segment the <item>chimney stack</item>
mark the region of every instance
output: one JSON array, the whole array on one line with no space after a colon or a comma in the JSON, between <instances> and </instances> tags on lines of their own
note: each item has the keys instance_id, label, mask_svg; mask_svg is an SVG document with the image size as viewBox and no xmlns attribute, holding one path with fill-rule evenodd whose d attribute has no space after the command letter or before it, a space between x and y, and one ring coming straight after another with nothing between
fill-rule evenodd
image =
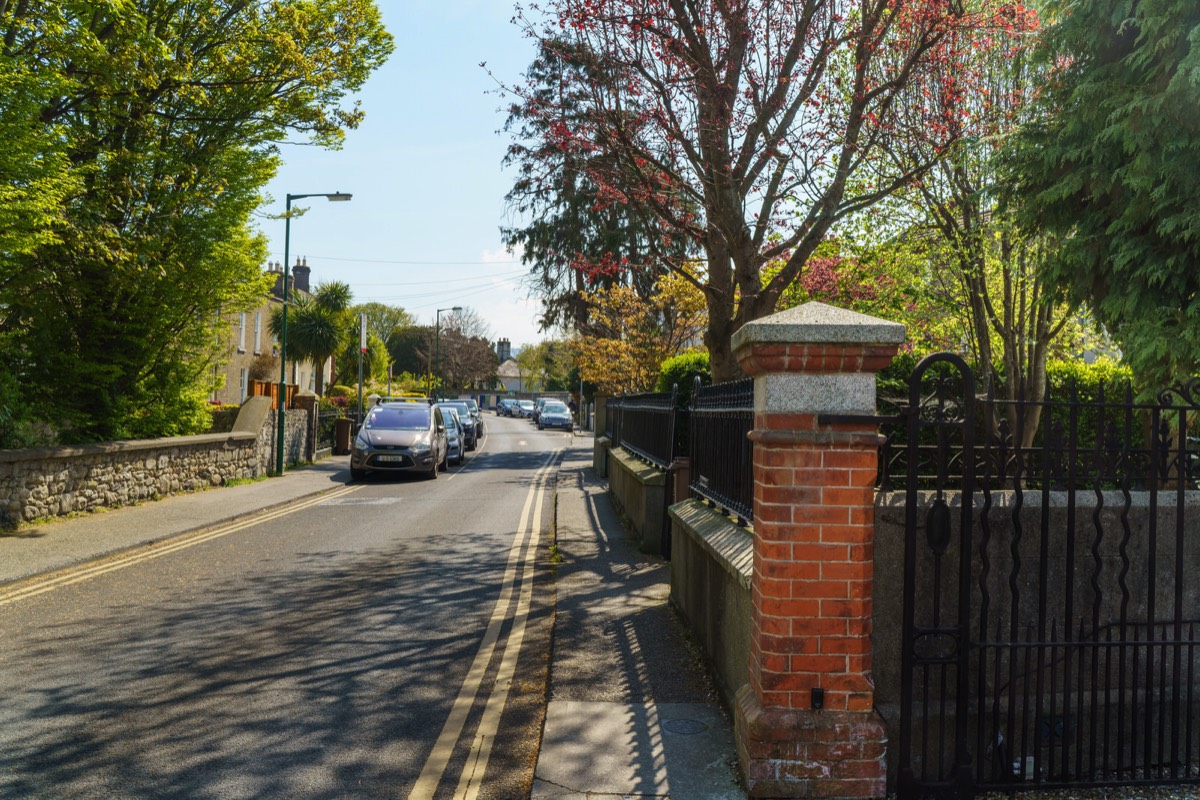
<instances>
[{"instance_id":1,"label":"chimney stack","mask_svg":"<svg viewBox=\"0 0 1200 800\"><path fill-rule=\"evenodd\" d=\"M511 345L510 340L506 338L502 338L497 341L496 350L500 363L503 363L511 358Z\"/></svg>"},{"instance_id":2,"label":"chimney stack","mask_svg":"<svg viewBox=\"0 0 1200 800\"><path fill-rule=\"evenodd\" d=\"M311 271L307 264L306 256L304 259L297 258L296 264L293 268L293 276L294 276L293 289L309 294L310 288L309 280Z\"/></svg>"}]
</instances>

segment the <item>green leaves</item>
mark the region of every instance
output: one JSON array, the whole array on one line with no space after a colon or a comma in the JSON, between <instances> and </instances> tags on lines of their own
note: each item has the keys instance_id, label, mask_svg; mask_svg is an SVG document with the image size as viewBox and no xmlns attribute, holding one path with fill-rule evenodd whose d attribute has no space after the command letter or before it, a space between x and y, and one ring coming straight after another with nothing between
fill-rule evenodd
<instances>
[{"instance_id":1,"label":"green leaves","mask_svg":"<svg viewBox=\"0 0 1200 800\"><path fill-rule=\"evenodd\" d=\"M204 403L204 389L225 344L220 335L222 316L259 305L271 280L260 270L266 254L264 239L250 225L263 189L278 165L277 142L297 132L319 145L337 146L362 113L342 103L390 53L392 43L371 0L206 0L166 3L155 0L30 0L0 7L0 138L7 146L0 154L0 359L35 396L54 396L65 420L64 440L97 440L176 431L180 420L202 420L188 411ZM175 410L165 416L150 409L160 403Z\"/></svg>"},{"instance_id":2,"label":"green leaves","mask_svg":"<svg viewBox=\"0 0 1200 800\"><path fill-rule=\"evenodd\" d=\"M1200 103L1200 7L1190 0L1083 0L1059 6L1045 43L1046 54L1061 66L1042 98L1042 114L1023 131L1014 154L1017 165L1016 191L1028 196L1027 224L1044 225L1065 240L1064 257L1050 267L1052 277L1079 299L1091 303L1099 319L1114 332L1143 381L1156 382L1198 368L1196 350L1171 343L1196 338L1200 301L1200 177Z\"/></svg>"}]
</instances>

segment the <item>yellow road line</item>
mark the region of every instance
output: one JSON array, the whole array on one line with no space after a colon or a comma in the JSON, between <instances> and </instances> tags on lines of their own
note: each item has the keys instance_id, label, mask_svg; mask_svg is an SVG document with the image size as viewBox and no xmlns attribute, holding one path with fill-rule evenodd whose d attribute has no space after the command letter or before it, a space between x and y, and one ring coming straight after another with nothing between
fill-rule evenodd
<instances>
[{"instance_id":1,"label":"yellow road line","mask_svg":"<svg viewBox=\"0 0 1200 800\"><path fill-rule=\"evenodd\" d=\"M500 666L475 737L473 745L454 795L455 800L477 800L505 705L510 693L531 607L537 551L540 543L542 501L547 482L543 481L539 486L531 532L531 541L526 553L521 590L513 625L505 643Z\"/></svg>"},{"instance_id":2,"label":"yellow road line","mask_svg":"<svg viewBox=\"0 0 1200 800\"><path fill-rule=\"evenodd\" d=\"M536 498L540 497L539 487L559 455L555 451L535 474L524 504L514 541L509 553L500 593L481 643L448 717L418 778L408 796L409 800L432 800L447 767L479 691L511 604L516 580L517 567L523 544L529 533L527 529L531 508Z\"/></svg>"},{"instance_id":3,"label":"yellow road line","mask_svg":"<svg viewBox=\"0 0 1200 800\"><path fill-rule=\"evenodd\" d=\"M0 607L167 555L276 519L286 516L358 490L357 486L342 488L272 511L215 528L177 537L143 547L133 551L29 580L0 594Z\"/></svg>"}]
</instances>

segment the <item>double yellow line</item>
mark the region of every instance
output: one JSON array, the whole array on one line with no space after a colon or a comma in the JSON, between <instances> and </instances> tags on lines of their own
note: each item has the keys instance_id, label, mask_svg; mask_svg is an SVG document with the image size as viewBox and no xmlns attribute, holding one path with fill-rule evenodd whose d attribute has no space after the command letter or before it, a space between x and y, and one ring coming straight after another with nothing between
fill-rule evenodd
<instances>
[{"instance_id":1,"label":"double yellow line","mask_svg":"<svg viewBox=\"0 0 1200 800\"><path fill-rule=\"evenodd\" d=\"M76 567L33 578L6 589L0 589L0 607L7 605L132 566L143 563L295 513L356 491L359 487L351 486L338 489L264 513L216 527L180 536Z\"/></svg>"},{"instance_id":2,"label":"double yellow line","mask_svg":"<svg viewBox=\"0 0 1200 800\"><path fill-rule=\"evenodd\" d=\"M527 624L531 603L537 552L540 542L541 516L544 494L562 451L554 451L536 472L526 499L515 538L509 554L501 590L483 639L445 724L408 798L412 800L431 800L441 782L482 685L484 676L492 659L504 624L515 601L512 627L503 644L499 669L453 797L457 800L474 800L478 797L502 713L510 691Z\"/></svg>"}]
</instances>

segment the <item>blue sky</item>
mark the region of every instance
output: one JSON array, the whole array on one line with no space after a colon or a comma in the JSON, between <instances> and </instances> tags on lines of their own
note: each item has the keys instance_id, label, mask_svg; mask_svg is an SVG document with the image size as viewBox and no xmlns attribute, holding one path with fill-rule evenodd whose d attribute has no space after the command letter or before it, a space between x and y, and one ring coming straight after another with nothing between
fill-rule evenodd
<instances>
[{"instance_id":1,"label":"blue sky","mask_svg":"<svg viewBox=\"0 0 1200 800\"><path fill-rule=\"evenodd\" d=\"M337 280L350 284L356 302L375 301L404 307L424 323L433 323L436 309L462 305L474 309L489 323L492 339L506 337L517 347L545 338L536 328L537 305L520 280L528 271L503 249L498 229L505 222L503 198L513 181L500 167L508 139L497 133L504 123L503 102L482 63L504 80L515 81L532 60L533 46L510 21L514 10L508 0L379 0L386 26L397 42L391 59L371 77L360 96L367 119L338 152L289 143L281 148L285 163L267 189L274 201L261 209L263 214L283 213L286 194L344 191L355 195L350 203L330 203L320 197L295 203L310 210L291 223L290 258L307 257L314 283ZM270 260L283 261L284 222L263 217L258 224L270 240Z\"/></svg>"}]
</instances>

